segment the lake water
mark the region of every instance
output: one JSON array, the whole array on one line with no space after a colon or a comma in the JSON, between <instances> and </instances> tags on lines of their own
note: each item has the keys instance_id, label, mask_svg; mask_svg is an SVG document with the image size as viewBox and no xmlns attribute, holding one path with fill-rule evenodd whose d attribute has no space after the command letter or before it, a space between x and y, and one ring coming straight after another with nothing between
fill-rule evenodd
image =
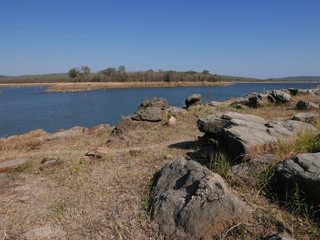
<instances>
[{"instance_id":1,"label":"lake water","mask_svg":"<svg viewBox=\"0 0 320 240\"><path fill-rule=\"evenodd\" d=\"M141 102L152 97L161 97L166 98L171 106L183 107L185 98L194 93L201 93L204 102L208 102L212 98L217 101L232 97L239 97L244 96L252 92L262 92L268 90L294 88L301 88L305 89L317 87L318 83L240 83L230 86L206 87L187 87L165 88L143 88L121 89L112 89L73 93L49 93L45 92L46 87L1 87L0 104L0 137L5 137L18 134L22 134L35 129L43 129L48 132L54 132L59 129L67 129L75 126L92 127L103 123L107 123L113 125L120 121L122 116L130 115L135 112Z\"/></svg>"}]
</instances>

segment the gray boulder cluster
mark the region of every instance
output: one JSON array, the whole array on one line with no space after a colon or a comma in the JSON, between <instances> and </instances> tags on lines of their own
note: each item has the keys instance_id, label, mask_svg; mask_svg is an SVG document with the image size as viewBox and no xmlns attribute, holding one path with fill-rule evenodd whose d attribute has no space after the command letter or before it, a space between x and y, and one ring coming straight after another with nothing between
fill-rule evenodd
<instances>
[{"instance_id":1,"label":"gray boulder cluster","mask_svg":"<svg viewBox=\"0 0 320 240\"><path fill-rule=\"evenodd\" d=\"M150 195L150 211L152 219L159 225L160 231L165 239L210 239L213 234L218 234L236 224L250 221L252 217L252 208L228 188L227 184L218 174L214 173L198 163L189 159L179 159L168 164L155 175ZM315 132L316 128L309 124L310 120L320 117L320 115L315 113L303 116L297 115L290 120L269 122L262 118L257 116L232 112L216 113L199 119L197 123L198 129L203 133L207 143L214 142L219 151L224 150L233 160L242 160L256 148L264 144L276 142L278 139L290 137L299 132L304 131ZM278 164L276 170L280 180L279 184L298 183L311 201L315 204L320 204L320 153L302 154ZM302 94L320 94L320 90L307 91L289 89L281 91L275 90L268 94L253 93L244 98L227 102L242 107L258 107L267 102L284 103L292 100L291 95ZM240 174L249 175L249 170L262 171L274 162L275 156L271 154L258 156L255 164L251 161L241 163L233 167L231 171L236 175ZM196 94L191 96L185 101L186 109L201 106L201 96ZM286 236L274 235L264 239L293 239ZM216 151L212 148L205 147L211 151ZM216 107L220 102L214 102Z\"/></svg>"},{"instance_id":2,"label":"gray boulder cluster","mask_svg":"<svg viewBox=\"0 0 320 240\"><path fill-rule=\"evenodd\" d=\"M207 138L212 138L218 142L220 148L227 152L232 158L240 158L250 153L252 149L260 145L276 141L277 139L292 136L293 134L303 130L316 131L316 130L312 125L298 121L290 120L285 121L267 122L262 118L257 116L232 112L228 112L226 113L217 113L198 119L197 125L200 131L204 133Z\"/></svg>"}]
</instances>

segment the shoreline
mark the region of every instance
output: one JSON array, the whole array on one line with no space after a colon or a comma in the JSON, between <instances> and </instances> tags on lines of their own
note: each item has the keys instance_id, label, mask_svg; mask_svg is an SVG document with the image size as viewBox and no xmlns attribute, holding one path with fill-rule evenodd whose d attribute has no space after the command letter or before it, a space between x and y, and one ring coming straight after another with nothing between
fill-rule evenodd
<instances>
[{"instance_id":1,"label":"shoreline","mask_svg":"<svg viewBox=\"0 0 320 240\"><path fill-rule=\"evenodd\" d=\"M260 84L267 83L265 84L290 83L319 83L320 86L320 82L314 81L310 82L288 81L274 81L257 82L259 81L252 82L241 81L237 82L168 82L170 83L164 82L75 82L53 83L0 83L0 87L23 87L44 86L48 86L47 92L79 92L99 90L108 89L133 88L154 88L169 87L167 88L176 87L187 87L210 86L228 86L233 85L239 83L256 83Z\"/></svg>"}]
</instances>

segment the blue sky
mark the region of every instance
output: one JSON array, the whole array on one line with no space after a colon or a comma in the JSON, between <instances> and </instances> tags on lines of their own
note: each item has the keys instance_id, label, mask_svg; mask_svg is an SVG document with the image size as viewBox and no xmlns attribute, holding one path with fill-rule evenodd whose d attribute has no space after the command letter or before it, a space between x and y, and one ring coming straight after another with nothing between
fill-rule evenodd
<instances>
[{"instance_id":1,"label":"blue sky","mask_svg":"<svg viewBox=\"0 0 320 240\"><path fill-rule=\"evenodd\" d=\"M73 0L0 0L0 74L9 75L38 74L60 72L67 72L70 68L88 65L94 72L113 66L125 65L128 71L155 69L186 71L190 70L201 71L205 68L216 74L263 78L308 75L320 75L320 0L170 0L93 0L89 1Z\"/></svg>"}]
</instances>

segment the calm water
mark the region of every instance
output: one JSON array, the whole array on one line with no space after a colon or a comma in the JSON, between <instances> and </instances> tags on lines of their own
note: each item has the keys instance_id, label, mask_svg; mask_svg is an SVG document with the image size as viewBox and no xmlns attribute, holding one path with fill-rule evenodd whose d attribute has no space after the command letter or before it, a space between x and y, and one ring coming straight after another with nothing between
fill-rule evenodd
<instances>
[{"instance_id":1,"label":"calm water","mask_svg":"<svg viewBox=\"0 0 320 240\"><path fill-rule=\"evenodd\" d=\"M66 129L76 126L92 127L104 123L114 125L124 116L132 114L138 107L141 102L152 97L161 97L166 98L171 106L183 107L185 98L194 93L201 93L204 102L208 102L212 98L218 101L231 97L239 97L244 96L251 92L261 92L267 90L290 88L313 88L319 84L315 83L279 83L265 84L243 83L231 86L209 87L188 87L166 88L145 88L123 89L97 90L97 91L74 93L51 93L43 92L47 87L4 87L0 88L1 92L0 99L0 137L4 137L18 134L22 134L35 129L43 129L49 132L53 132L61 128Z\"/></svg>"}]
</instances>

